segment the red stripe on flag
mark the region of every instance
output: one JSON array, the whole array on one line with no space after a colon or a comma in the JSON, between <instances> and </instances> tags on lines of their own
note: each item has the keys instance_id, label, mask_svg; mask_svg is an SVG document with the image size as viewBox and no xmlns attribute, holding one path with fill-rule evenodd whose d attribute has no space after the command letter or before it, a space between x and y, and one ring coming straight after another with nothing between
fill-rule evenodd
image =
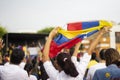
<instances>
[{"instance_id":1,"label":"red stripe on flag","mask_svg":"<svg viewBox=\"0 0 120 80\"><path fill-rule=\"evenodd\" d=\"M83 40L79 38L75 38L75 39L69 41L58 46L53 40L51 43L49 56L51 57L49 58L54 58L58 53L59 52L63 49L65 48L68 49L72 47L77 43Z\"/></svg>"},{"instance_id":2,"label":"red stripe on flag","mask_svg":"<svg viewBox=\"0 0 120 80\"><path fill-rule=\"evenodd\" d=\"M67 26L67 30L71 31L78 30L82 30L82 22L78 22L74 23L68 23Z\"/></svg>"}]
</instances>

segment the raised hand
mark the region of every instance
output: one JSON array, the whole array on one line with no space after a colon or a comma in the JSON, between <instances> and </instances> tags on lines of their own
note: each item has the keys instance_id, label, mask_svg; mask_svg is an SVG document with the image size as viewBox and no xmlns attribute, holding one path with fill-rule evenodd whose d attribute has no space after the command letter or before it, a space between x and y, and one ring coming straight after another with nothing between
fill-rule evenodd
<instances>
[{"instance_id":1,"label":"raised hand","mask_svg":"<svg viewBox=\"0 0 120 80\"><path fill-rule=\"evenodd\" d=\"M53 38L58 32L58 29L61 27L57 27L55 28L50 32L49 37L49 38Z\"/></svg>"}]
</instances>

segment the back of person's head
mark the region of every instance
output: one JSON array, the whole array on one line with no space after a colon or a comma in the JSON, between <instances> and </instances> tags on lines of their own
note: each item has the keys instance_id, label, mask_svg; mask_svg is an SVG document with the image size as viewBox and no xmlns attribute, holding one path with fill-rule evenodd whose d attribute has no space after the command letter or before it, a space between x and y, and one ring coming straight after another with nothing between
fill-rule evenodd
<instances>
[{"instance_id":1,"label":"back of person's head","mask_svg":"<svg viewBox=\"0 0 120 80\"><path fill-rule=\"evenodd\" d=\"M102 49L99 54L100 59L105 60L105 53L106 49Z\"/></svg>"},{"instance_id":2,"label":"back of person's head","mask_svg":"<svg viewBox=\"0 0 120 80\"><path fill-rule=\"evenodd\" d=\"M71 58L70 54L66 53L60 53L59 55L58 53L57 60L58 65L62 68L62 71L63 69L66 74L71 76L74 77L78 76L79 72L78 74L78 71L77 71L75 66L71 60Z\"/></svg>"},{"instance_id":3,"label":"back of person's head","mask_svg":"<svg viewBox=\"0 0 120 80\"><path fill-rule=\"evenodd\" d=\"M36 66L37 62L37 56L34 56L34 57L31 62L32 62L34 68Z\"/></svg>"},{"instance_id":4,"label":"back of person's head","mask_svg":"<svg viewBox=\"0 0 120 80\"><path fill-rule=\"evenodd\" d=\"M106 66L110 66L108 65L112 64L117 61L120 57L119 53L116 49L110 48L106 50L105 53L106 65Z\"/></svg>"},{"instance_id":5,"label":"back of person's head","mask_svg":"<svg viewBox=\"0 0 120 80\"><path fill-rule=\"evenodd\" d=\"M32 63L26 63L24 69L24 70L28 71L27 72L29 76L31 71L32 71L33 67Z\"/></svg>"},{"instance_id":6,"label":"back of person's head","mask_svg":"<svg viewBox=\"0 0 120 80\"><path fill-rule=\"evenodd\" d=\"M91 60L96 60L96 53L94 52L92 52Z\"/></svg>"},{"instance_id":7,"label":"back of person's head","mask_svg":"<svg viewBox=\"0 0 120 80\"><path fill-rule=\"evenodd\" d=\"M25 54L24 54L23 50L19 49L20 48L15 48L15 50L14 48L10 57L10 63L18 65L21 63L24 58Z\"/></svg>"}]
</instances>

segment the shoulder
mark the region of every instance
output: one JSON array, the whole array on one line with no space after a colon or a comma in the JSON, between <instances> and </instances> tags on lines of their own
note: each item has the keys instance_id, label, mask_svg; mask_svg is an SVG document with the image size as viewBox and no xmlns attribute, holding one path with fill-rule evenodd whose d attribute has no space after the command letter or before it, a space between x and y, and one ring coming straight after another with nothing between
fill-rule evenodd
<instances>
[{"instance_id":1,"label":"shoulder","mask_svg":"<svg viewBox=\"0 0 120 80\"><path fill-rule=\"evenodd\" d=\"M0 65L0 68L3 68L4 66L5 65Z\"/></svg>"},{"instance_id":2,"label":"shoulder","mask_svg":"<svg viewBox=\"0 0 120 80\"><path fill-rule=\"evenodd\" d=\"M83 55L83 56L90 57L92 56L87 53L89 52L85 52Z\"/></svg>"},{"instance_id":3,"label":"shoulder","mask_svg":"<svg viewBox=\"0 0 120 80\"><path fill-rule=\"evenodd\" d=\"M0 73L1 71L2 70L4 66L2 65L0 65Z\"/></svg>"},{"instance_id":4,"label":"shoulder","mask_svg":"<svg viewBox=\"0 0 120 80\"><path fill-rule=\"evenodd\" d=\"M108 80L110 77L111 76L109 72L106 71L106 69L98 69L100 70L96 70L94 76L93 75L93 80L100 80L105 79L103 80Z\"/></svg>"},{"instance_id":5,"label":"shoulder","mask_svg":"<svg viewBox=\"0 0 120 80\"><path fill-rule=\"evenodd\" d=\"M44 68L46 66L52 66L52 62L50 61L45 61L43 64Z\"/></svg>"},{"instance_id":6,"label":"shoulder","mask_svg":"<svg viewBox=\"0 0 120 80\"><path fill-rule=\"evenodd\" d=\"M107 70L107 68L102 68L104 69L99 69L95 71L101 73L103 72L106 72Z\"/></svg>"},{"instance_id":7,"label":"shoulder","mask_svg":"<svg viewBox=\"0 0 120 80\"><path fill-rule=\"evenodd\" d=\"M107 72L106 68L102 69L97 69L95 72L94 76L101 77L105 76L105 75Z\"/></svg>"},{"instance_id":8,"label":"shoulder","mask_svg":"<svg viewBox=\"0 0 120 80\"><path fill-rule=\"evenodd\" d=\"M106 67L105 63L98 63L90 67L91 70L96 69L102 69L106 68Z\"/></svg>"},{"instance_id":9,"label":"shoulder","mask_svg":"<svg viewBox=\"0 0 120 80\"><path fill-rule=\"evenodd\" d=\"M27 71L21 68L20 68L18 69L17 69L19 74L24 75L28 75Z\"/></svg>"},{"instance_id":10,"label":"shoulder","mask_svg":"<svg viewBox=\"0 0 120 80\"><path fill-rule=\"evenodd\" d=\"M77 57L76 56L72 56L71 59L73 62L76 61L77 61Z\"/></svg>"},{"instance_id":11,"label":"shoulder","mask_svg":"<svg viewBox=\"0 0 120 80\"><path fill-rule=\"evenodd\" d=\"M30 80L37 80L37 79L34 75L30 75Z\"/></svg>"}]
</instances>

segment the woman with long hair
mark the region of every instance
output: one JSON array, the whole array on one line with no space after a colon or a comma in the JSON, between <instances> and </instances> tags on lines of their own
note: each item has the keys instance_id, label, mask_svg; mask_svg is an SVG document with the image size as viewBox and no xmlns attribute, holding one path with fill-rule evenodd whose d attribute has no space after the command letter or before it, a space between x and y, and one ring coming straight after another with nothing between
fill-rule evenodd
<instances>
[{"instance_id":1,"label":"woman with long hair","mask_svg":"<svg viewBox=\"0 0 120 80\"><path fill-rule=\"evenodd\" d=\"M57 70L55 68L50 60L49 56L50 46L52 40L57 33L57 32L59 28L58 26L57 28L55 28L51 31L47 40L45 44L45 46L43 52L43 60L44 64L43 64L48 75L50 79L51 80L82 80L84 76L86 68L87 68L88 63L90 60L93 49L95 48L99 41L99 40L103 34L107 32L109 29L110 28L106 27L100 30L98 35L95 39L91 44L89 48L86 53L85 52L81 60L80 61L79 63L77 60L77 54L80 46L80 42L75 45L75 49L71 58L71 55L68 53L66 53L62 52L57 55L57 62L60 67L61 67L62 71L60 72Z\"/></svg>"}]
</instances>

